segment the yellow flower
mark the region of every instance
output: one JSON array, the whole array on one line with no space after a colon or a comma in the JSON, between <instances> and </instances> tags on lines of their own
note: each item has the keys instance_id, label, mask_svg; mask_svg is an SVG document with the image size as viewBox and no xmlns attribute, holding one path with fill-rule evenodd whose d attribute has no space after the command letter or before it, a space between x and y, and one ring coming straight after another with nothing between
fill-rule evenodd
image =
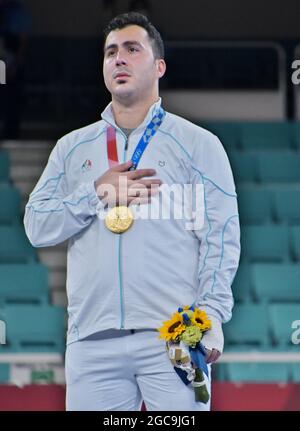
<instances>
[{"instance_id":1,"label":"yellow flower","mask_svg":"<svg viewBox=\"0 0 300 431\"><path fill-rule=\"evenodd\" d=\"M167 321L163 322L163 325L159 330L160 333L159 338L163 338L167 341L174 341L184 330L185 332L186 327L183 322L183 319L180 313L176 312L177 313L174 313L171 319Z\"/></svg>"},{"instance_id":2,"label":"yellow flower","mask_svg":"<svg viewBox=\"0 0 300 431\"><path fill-rule=\"evenodd\" d=\"M191 323L197 327L202 331L205 331L211 328L211 322L208 318L205 311L195 308L195 310L192 317L191 318Z\"/></svg>"}]
</instances>

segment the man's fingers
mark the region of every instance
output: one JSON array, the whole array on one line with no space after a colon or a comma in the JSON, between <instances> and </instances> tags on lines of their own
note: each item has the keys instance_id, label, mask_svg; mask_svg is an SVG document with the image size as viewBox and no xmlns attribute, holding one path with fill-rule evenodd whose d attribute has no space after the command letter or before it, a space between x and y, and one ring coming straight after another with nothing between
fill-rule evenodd
<instances>
[{"instance_id":1,"label":"man's fingers","mask_svg":"<svg viewBox=\"0 0 300 431\"><path fill-rule=\"evenodd\" d=\"M206 362L208 362L211 354L212 352L213 351L205 348L206 352L206 357L205 358Z\"/></svg>"},{"instance_id":2,"label":"man's fingers","mask_svg":"<svg viewBox=\"0 0 300 431\"><path fill-rule=\"evenodd\" d=\"M158 179L148 179L150 180L145 180L133 181L130 186L130 187L137 188L151 188L151 186L155 187L159 187L162 183L162 181Z\"/></svg>"},{"instance_id":3,"label":"man's fingers","mask_svg":"<svg viewBox=\"0 0 300 431\"><path fill-rule=\"evenodd\" d=\"M148 189L146 188L141 188L132 187L128 188L128 196L131 197L148 196Z\"/></svg>"},{"instance_id":4,"label":"man's fingers","mask_svg":"<svg viewBox=\"0 0 300 431\"><path fill-rule=\"evenodd\" d=\"M142 187L137 184L135 185L133 185L128 188L128 196L145 196L156 195L159 191L159 184L153 185L151 185L153 186L148 188L144 186L142 186Z\"/></svg>"},{"instance_id":5,"label":"man's fingers","mask_svg":"<svg viewBox=\"0 0 300 431\"><path fill-rule=\"evenodd\" d=\"M212 362L216 362L218 360L221 355L221 354L218 350L214 350L214 356L211 360Z\"/></svg>"},{"instance_id":6,"label":"man's fingers","mask_svg":"<svg viewBox=\"0 0 300 431\"><path fill-rule=\"evenodd\" d=\"M120 164L119 164L115 166L112 168L110 168L114 171L119 172L124 172L128 171L128 170L132 165L132 161L130 160L124 163Z\"/></svg>"},{"instance_id":7,"label":"man's fingers","mask_svg":"<svg viewBox=\"0 0 300 431\"><path fill-rule=\"evenodd\" d=\"M212 363L216 361L220 356L221 354L218 350L214 349L211 350L207 349L206 350L207 354L206 359L205 357L207 363Z\"/></svg>"},{"instance_id":8,"label":"man's fingers","mask_svg":"<svg viewBox=\"0 0 300 431\"><path fill-rule=\"evenodd\" d=\"M135 196L139 198L145 197L145 198L157 195L159 192L159 187L157 186L158 187L144 188L140 189L136 188L128 189L128 196Z\"/></svg>"},{"instance_id":9,"label":"man's fingers","mask_svg":"<svg viewBox=\"0 0 300 431\"><path fill-rule=\"evenodd\" d=\"M140 179L147 176L152 176L156 174L156 171L153 169L137 169L139 170L131 171L128 173L128 177L133 180Z\"/></svg>"},{"instance_id":10,"label":"man's fingers","mask_svg":"<svg viewBox=\"0 0 300 431\"><path fill-rule=\"evenodd\" d=\"M150 195L153 196L159 193L160 189L159 190L159 186L156 186L152 187L148 190L150 190Z\"/></svg>"}]
</instances>

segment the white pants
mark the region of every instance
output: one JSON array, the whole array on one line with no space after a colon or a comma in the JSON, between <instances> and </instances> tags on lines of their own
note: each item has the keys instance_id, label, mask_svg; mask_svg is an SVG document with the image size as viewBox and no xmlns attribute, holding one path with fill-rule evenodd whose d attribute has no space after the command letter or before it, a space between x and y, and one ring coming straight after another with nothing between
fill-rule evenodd
<instances>
[{"instance_id":1,"label":"white pants","mask_svg":"<svg viewBox=\"0 0 300 431\"><path fill-rule=\"evenodd\" d=\"M97 334L84 340L68 344L66 352L66 382L67 386L66 409L72 411L86 410L101 411L140 411L143 399L148 411L170 410L175 411L206 411L210 409L210 401L206 404L194 401L194 388L185 385L175 371L166 353L164 340L158 339L158 331L140 330L132 334L130 330L108 330ZM208 392L211 390L209 365L209 380L205 375Z\"/></svg>"}]
</instances>

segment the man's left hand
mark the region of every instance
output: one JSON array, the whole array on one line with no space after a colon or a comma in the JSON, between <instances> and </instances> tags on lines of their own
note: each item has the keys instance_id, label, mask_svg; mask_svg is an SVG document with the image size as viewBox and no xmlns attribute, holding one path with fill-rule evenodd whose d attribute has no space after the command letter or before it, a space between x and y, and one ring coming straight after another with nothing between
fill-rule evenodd
<instances>
[{"instance_id":1,"label":"man's left hand","mask_svg":"<svg viewBox=\"0 0 300 431\"><path fill-rule=\"evenodd\" d=\"M214 316L208 315L212 325L211 329L205 332L201 341L207 352L206 359L206 363L213 363L219 358L223 351L224 343L224 338L221 321Z\"/></svg>"},{"instance_id":2,"label":"man's left hand","mask_svg":"<svg viewBox=\"0 0 300 431\"><path fill-rule=\"evenodd\" d=\"M221 356L221 352L215 349L209 350L210 349L206 349L207 354L206 355L205 359L208 364L217 361L220 356Z\"/></svg>"}]
</instances>

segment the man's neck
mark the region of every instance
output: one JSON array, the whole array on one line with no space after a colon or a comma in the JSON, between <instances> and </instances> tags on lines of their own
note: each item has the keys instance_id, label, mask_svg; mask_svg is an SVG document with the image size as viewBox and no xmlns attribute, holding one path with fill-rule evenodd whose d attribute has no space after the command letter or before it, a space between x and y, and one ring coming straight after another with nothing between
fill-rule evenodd
<instances>
[{"instance_id":1,"label":"man's neck","mask_svg":"<svg viewBox=\"0 0 300 431\"><path fill-rule=\"evenodd\" d=\"M146 116L151 106L158 101L158 95L146 101L139 101L130 105L125 105L114 99L112 101L112 105L115 121L119 127L129 129L133 129L137 127L142 123Z\"/></svg>"}]
</instances>

